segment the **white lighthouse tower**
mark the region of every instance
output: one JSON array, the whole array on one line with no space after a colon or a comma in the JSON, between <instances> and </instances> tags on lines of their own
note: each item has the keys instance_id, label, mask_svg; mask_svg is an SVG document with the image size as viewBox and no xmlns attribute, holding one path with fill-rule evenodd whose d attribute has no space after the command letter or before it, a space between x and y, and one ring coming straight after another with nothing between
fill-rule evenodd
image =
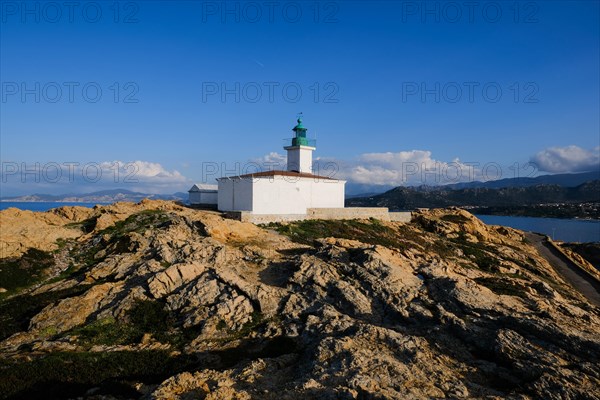
<instances>
[{"instance_id":1,"label":"white lighthouse tower","mask_svg":"<svg viewBox=\"0 0 600 400\"><path fill-rule=\"evenodd\" d=\"M219 178L217 196L218 210L229 212L239 212L240 219L259 223L264 222L302 219L307 218L309 213L313 215L320 210L336 210L333 212L337 217L344 208L345 181L337 179L332 176L320 176L312 174L312 154L316 149L315 140L307 140L306 133L307 129L303 127L301 118L297 118L297 124L293 129L295 136L291 141L290 145L284 147L288 155L287 170L271 170L236 176ZM321 211L320 218L324 217L326 211ZM353 212L352 217L356 217L357 213Z\"/></svg>"},{"instance_id":2,"label":"white lighthouse tower","mask_svg":"<svg viewBox=\"0 0 600 400\"><path fill-rule=\"evenodd\" d=\"M312 152L316 149L314 140L308 140L306 136L307 128L304 128L302 124L302 119L300 116L297 120L297 124L293 129L295 136L292 140L290 146L285 146L284 148L287 152L287 171L312 174Z\"/></svg>"}]
</instances>

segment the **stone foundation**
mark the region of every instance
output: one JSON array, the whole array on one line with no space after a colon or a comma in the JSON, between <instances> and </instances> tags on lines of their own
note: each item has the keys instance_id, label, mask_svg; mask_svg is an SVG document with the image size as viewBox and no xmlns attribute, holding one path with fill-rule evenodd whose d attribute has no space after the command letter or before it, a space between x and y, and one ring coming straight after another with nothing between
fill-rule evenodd
<instances>
[{"instance_id":1,"label":"stone foundation","mask_svg":"<svg viewBox=\"0 0 600 400\"><path fill-rule=\"evenodd\" d=\"M248 211L237 211L225 212L225 217L244 222L250 222L256 224L262 224L274 222L286 222L313 219L334 220L368 219L372 218L383 221L410 222L411 218L411 212L389 212L388 208L382 207L355 207L351 208L312 208L308 209L306 214L254 214Z\"/></svg>"},{"instance_id":2,"label":"stone foundation","mask_svg":"<svg viewBox=\"0 0 600 400\"><path fill-rule=\"evenodd\" d=\"M412 217L412 213L408 211L406 212L389 212L389 215L390 221L398 222L402 222L406 223L410 222Z\"/></svg>"}]
</instances>

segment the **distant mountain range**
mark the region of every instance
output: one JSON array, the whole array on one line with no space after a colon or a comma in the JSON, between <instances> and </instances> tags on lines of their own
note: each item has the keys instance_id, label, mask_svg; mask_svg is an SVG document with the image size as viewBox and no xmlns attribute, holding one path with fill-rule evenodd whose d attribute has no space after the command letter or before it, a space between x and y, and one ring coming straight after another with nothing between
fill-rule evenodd
<instances>
[{"instance_id":1,"label":"distant mountain range","mask_svg":"<svg viewBox=\"0 0 600 400\"><path fill-rule=\"evenodd\" d=\"M488 207L501 207L530 204L565 202L573 203L582 202L600 202L598 187L589 182L600 181L600 171L574 174L545 175L532 178L513 178L494 181L461 183L441 186L400 187L392 188L384 193L375 191L372 187L365 185L347 184L352 188L360 191L347 195L347 205L352 206L384 206L394 209L409 209L419 207L469 206ZM113 189L88 193L55 195L37 194L0 198L1 202L68 202L111 203L119 201L138 202L145 198L188 202L188 194L183 192L168 194L150 194L121 189Z\"/></svg>"},{"instance_id":2,"label":"distant mountain range","mask_svg":"<svg viewBox=\"0 0 600 400\"><path fill-rule=\"evenodd\" d=\"M488 188L525 187L546 184L558 185L564 187L574 187L589 181L600 180L600 171L591 171L593 172L563 174L547 175L532 177L508 178L485 182L477 181L433 186L430 185L410 186L423 188L428 187L432 190L437 190L441 188L447 189ZM369 197L394 189L395 185L380 185L360 184L349 182L346 185L346 198Z\"/></svg>"},{"instance_id":3,"label":"distant mountain range","mask_svg":"<svg viewBox=\"0 0 600 400\"><path fill-rule=\"evenodd\" d=\"M349 205L382 206L397 209L412 209L420 207L428 208L454 206L484 206L488 207L497 206L532 205L546 203L567 203L600 202L600 180L587 182L575 187L564 187L557 185L539 185L524 187L505 187L500 189L480 187L460 189L453 189L446 187L433 187L429 186L413 187L398 187L382 194L366 197L348 199Z\"/></svg>"},{"instance_id":4,"label":"distant mountain range","mask_svg":"<svg viewBox=\"0 0 600 400\"><path fill-rule=\"evenodd\" d=\"M522 187L518 186L497 188L480 187L453 189L447 186L439 187L424 186L416 187L398 187L382 194L358 198L350 198L346 200L346 205L356 207L387 207L393 210L409 210L419 208L434 208L454 206L468 208L477 213L486 214L573 218L600 218L600 179L586 182L574 187L561 186L556 184L542 184Z\"/></svg>"},{"instance_id":5,"label":"distant mountain range","mask_svg":"<svg viewBox=\"0 0 600 400\"><path fill-rule=\"evenodd\" d=\"M114 189L110 190L106 190L89 193L77 194L50 195L46 194L36 194L21 196L0 198L1 202L74 202L97 203L111 203L119 201L123 201L138 202L145 198L168 200L187 201L188 197L188 193L179 192L172 194L150 194L130 191L125 189Z\"/></svg>"},{"instance_id":6,"label":"distant mountain range","mask_svg":"<svg viewBox=\"0 0 600 400\"><path fill-rule=\"evenodd\" d=\"M443 186L444 188L453 189L480 188L490 188L497 189L511 187L526 187L540 185L557 185L563 187L575 187L589 181L600 180L600 170L590 172L570 174L566 174L544 175L532 178L523 177L517 178L509 178L483 182L473 182L452 184Z\"/></svg>"}]
</instances>

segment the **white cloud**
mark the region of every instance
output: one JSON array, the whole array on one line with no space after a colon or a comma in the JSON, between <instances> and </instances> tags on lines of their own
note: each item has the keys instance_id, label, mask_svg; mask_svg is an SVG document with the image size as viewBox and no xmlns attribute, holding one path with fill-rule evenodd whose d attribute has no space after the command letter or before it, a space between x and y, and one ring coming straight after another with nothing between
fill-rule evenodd
<instances>
[{"instance_id":1,"label":"white cloud","mask_svg":"<svg viewBox=\"0 0 600 400\"><path fill-rule=\"evenodd\" d=\"M129 162L116 160L112 161L74 163L70 162L27 163L23 162L3 162L1 175L3 196L37 193L49 193L56 194L93 192L109 189L125 189L133 191L148 193L171 193L188 189L192 182L176 170L168 170L159 163L138 160Z\"/></svg>"},{"instance_id":2,"label":"white cloud","mask_svg":"<svg viewBox=\"0 0 600 400\"><path fill-rule=\"evenodd\" d=\"M396 167L406 162L420 162L431 163L432 161L430 151L416 150L404 151L393 153L394 152L376 153L366 153L360 156L358 160L369 163L375 163L392 167Z\"/></svg>"},{"instance_id":3,"label":"white cloud","mask_svg":"<svg viewBox=\"0 0 600 400\"><path fill-rule=\"evenodd\" d=\"M450 162L436 160L430 151L418 150L411 151L376 153L367 153L360 156L348 165L349 168L340 169L340 175L351 182L363 184L380 185L434 185L454 183L486 179L476 165L462 162L457 158Z\"/></svg>"},{"instance_id":4,"label":"white cloud","mask_svg":"<svg viewBox=\"0 0 600 400\"><path fill-rule=\"evenodd\" d=\"M109 177L126 180L130 182L163 183L169 183L174 184L189 181L177 170L170 171L166 170L161 164L140 160L129 162L125 162L116 160L109 162L104 162L100 163L103 173Z\"/></svg>"},{"instance_id":5,"label":"white cloud","mask_svg":"<svg viewBox=\"0 0 600 400\"><path fill-rule=\"evenodd\" d=\"M440 161L433 158L431 151L417 150L409 151L377 153L365 153L353 160L343 160L322 157L314 159L313 172L318 175L347 180L351 183L379 186L420 185L424 184L431 185L446 184L479 180L486 180L490 178L483 175L478 165L469 164L456 159L450 162ZM276 153L270 153L254 161L264 166L263 169L278 169L276 168L268 168L264 163L271 162L276 163L285 170L286 156ZM491 178L497 179L496 175L492 174ZM494 172L493 167L490 171Z\"/></svg>"},{"instance_id":6,"label":"white cloud","mask_svg":"<svg viewBox=\"0 0 600 400\"><path fill-rule=\"evenodd\" d=\"M261 170L278 170L285 169L287 165L287 156L280 154L276 152L271 152L261 157L250 160L251 162L259 165Z\"/></svg>"},{"instance_id":7,"label":"white cloud","mask_svg":"<svg viewBox=\"0 0 600 400\"><path fill-rule=\"evenodd\" d=\"M540 171L555 173L576 172L582 172L600 169L600 146L590 150L584 149L574 145L564 147L551 147L541 151L531 158L531 162L535 163L537 167Z\"/></svg>"},{"instance_id":8,"label":"white cloud","mask_svg":"<svg viewBox=\"0 0 600 400\"><path fill-rule=\"evenodd\" d=\"M494 162L464 162L457 158L451 161L436 160L431 151L423 150L412 150L396 152L364 153L351 160L344 160L323 157L315 158L313 165L313 172L318 175L347 180L351 184L374 188L413 185L439 185L480 181L487 181L515 177L514 165L500 165ZM526 163L520 164L518 173L530 174L534 165L539 172L579 172L600 168L600 147L590 150L585 150L573 145L562 148L550 148L540 152L530 160L533 165ZM253 160L264 169L286 169L286 156L275 152Z\"/></svg>"}]
</instances>

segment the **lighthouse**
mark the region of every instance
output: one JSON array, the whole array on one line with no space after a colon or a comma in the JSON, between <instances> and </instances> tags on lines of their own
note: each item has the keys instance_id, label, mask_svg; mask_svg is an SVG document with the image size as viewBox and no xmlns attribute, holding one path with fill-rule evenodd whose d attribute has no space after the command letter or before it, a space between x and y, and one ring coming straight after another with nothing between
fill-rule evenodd
<instances>
[{"instance_id":1,"label":"lighthouse","mask_svg":"<svg viewBox=\"0 0 600 400\"><path fill-rule=\"evenodd\" d=\"M301 114L293 129L294 137L286 140L284 147L288 157L286 170L270 170L235 176L226 176L217 179L218 185L216 202L218 210L224 212L227 217L259 224L273 222L292 221L308 219L347 219L374 218L387 221L411 222L411 212L399 213L389 213L386 207L354 208L344 208L346 181L339 179L333 174L329 176L321 176L313 173L312 164L312 154L316 149L316 141L307 138L307 129L303 125ZM214 206L214 188L201 185L195 185L190 191L190 203Z\"/></svg>"},{"instance_id":2,"label":"lighthouse","mask_svg":"<svg viewBox=\"0 0 600 400\"><path fill-rule=\"evenodd\" d=\"M307 138L307 130L303 125L302 117L298 117L297 123L293 129L294 137L286 140L284 148L287 152L288 158L286 170L270 170L235 176L218 178L217 202L219 211L241 213L242 219L257 222L292 220L307 218L308 212L312 215L318 210L336 210L336 216L344 207L345 181L338 179L334 176L320 176L312 173L312 154L316 149L316 142Z\"/></svg>"},{"instance_id":3,"label":"lighthouse","mask_svg":"<svg viewBox=\"0 0 600 400\"><path fill-rule=\"evenodd\" d=\"M285 146L284 148L287 152L287 171L312 174L312 153L316 148L316 141L307 139L307 128L304 127L302 123L302 117L297 118L297 124L293 129L295 136L292 138L290 146Z\"/></svg>"}]
</instances>

